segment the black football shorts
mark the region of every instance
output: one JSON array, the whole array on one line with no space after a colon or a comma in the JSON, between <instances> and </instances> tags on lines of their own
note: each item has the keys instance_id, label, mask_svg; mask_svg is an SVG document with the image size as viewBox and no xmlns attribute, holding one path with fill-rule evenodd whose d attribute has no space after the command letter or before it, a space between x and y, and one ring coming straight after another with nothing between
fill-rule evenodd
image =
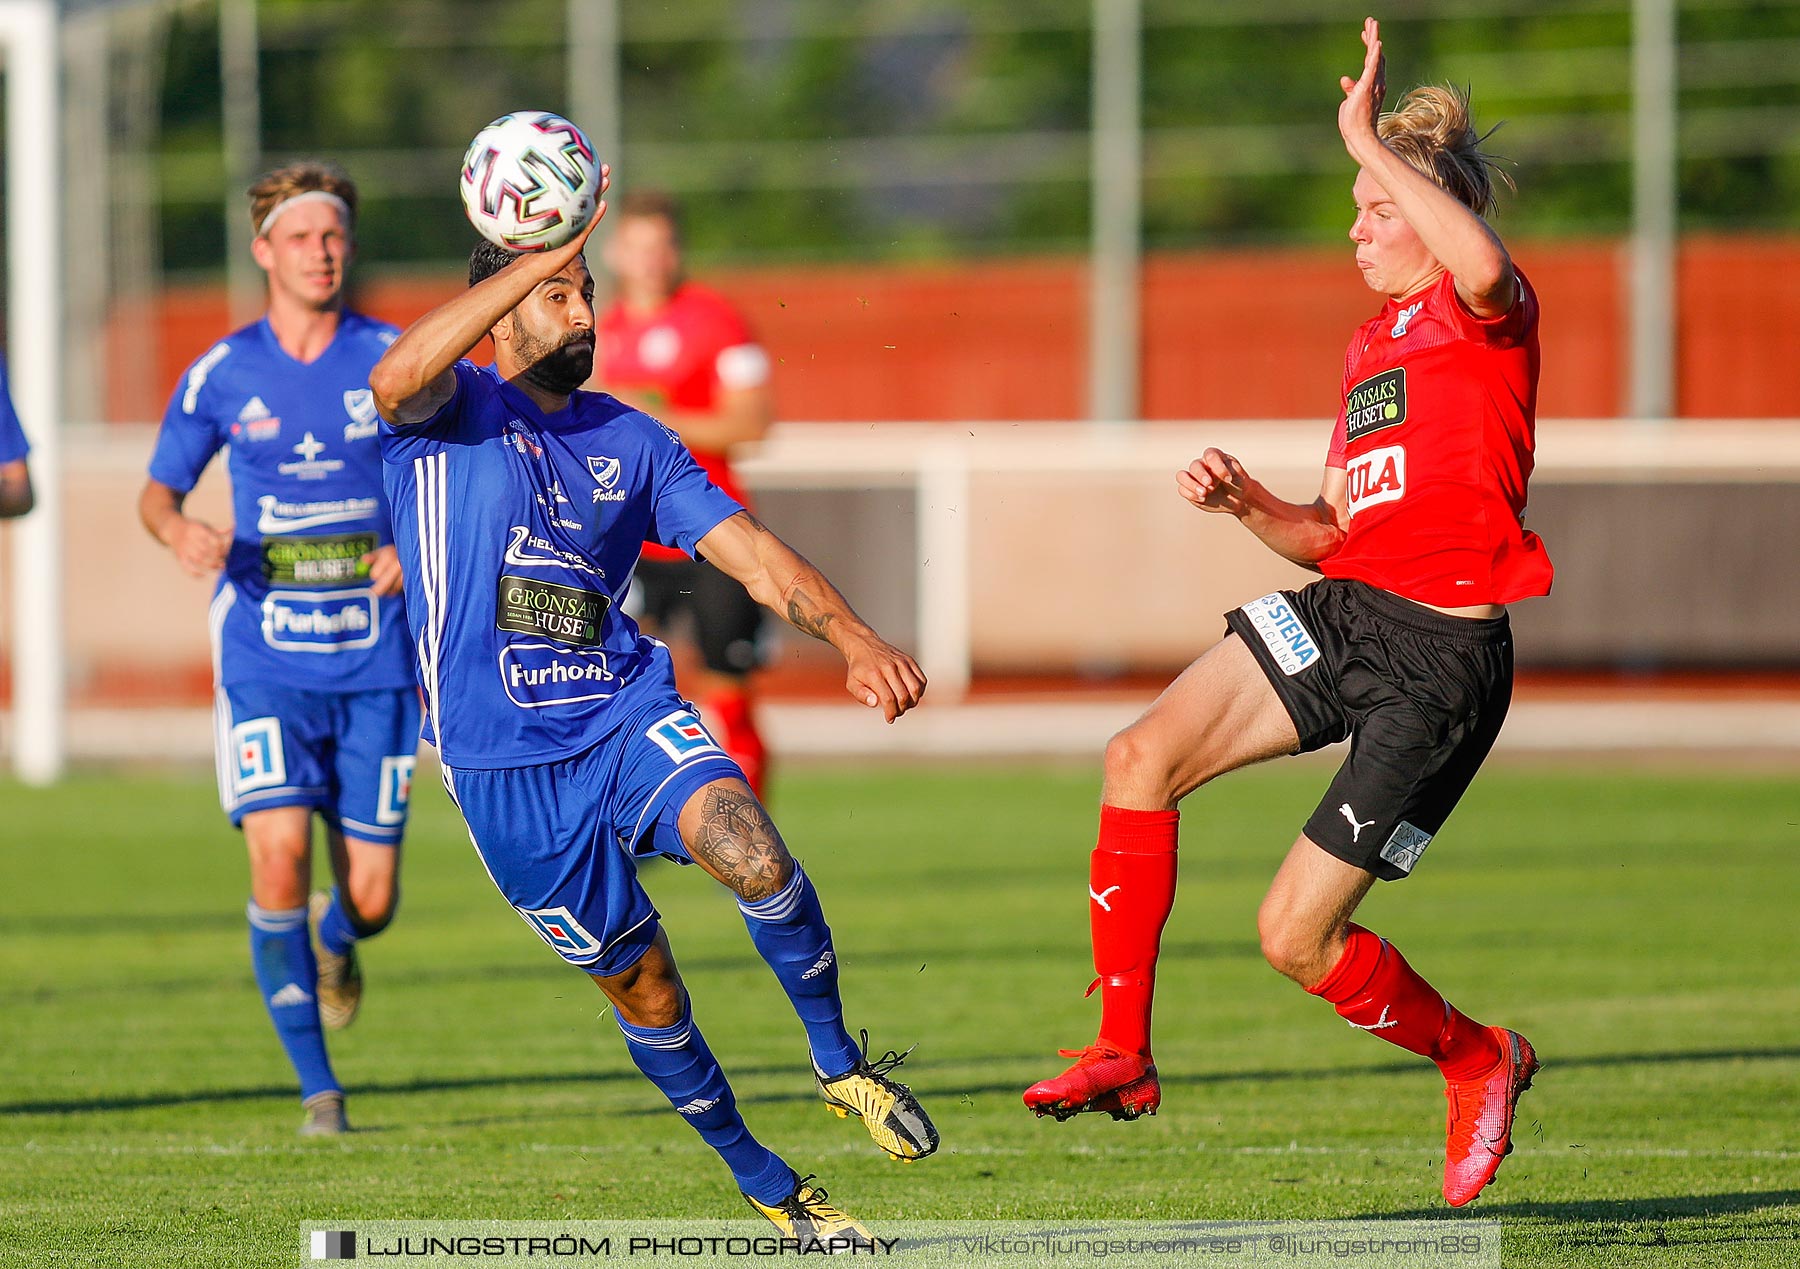
<instances>
[{"instance_id":1,"label":"black football shorts","mask_svg":"<svg viewBox=\"0 0 1800 1269\"><path fill-rule=\"evenodd\" d=\"M694 637L706 668L716 673L739 678L760 667L764 660L763 630L764 610L738 582L704 560L640 560L633 588L642 605L641 613L666 634L685 613L692 620Z\"/></svg>"},{"instance_id":2,"label":"black football shorts","mask_svg":"<svg viewBox=\"0 0 1800 1269\"><path fill-rule=\"evenodd\" d=\"M1469 619L1446 616L1359 581L1327 578L1297 591L1278 591L1226 614L1227 626L1251 649L1293 721L1304 753L1350 737L1350 753L1304 828L1307 836L1329 853L1388 881L1408 875L1459 800L1491 748L1507 713L1513 682L1513 649L1508 618Z\"/></svg>"}]
</instances>

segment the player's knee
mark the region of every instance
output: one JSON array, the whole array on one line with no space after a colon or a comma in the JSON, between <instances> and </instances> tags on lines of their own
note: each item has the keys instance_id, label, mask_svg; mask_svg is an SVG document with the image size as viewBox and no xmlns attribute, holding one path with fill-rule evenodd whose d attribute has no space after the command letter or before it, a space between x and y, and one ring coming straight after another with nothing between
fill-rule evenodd
<instances>
[{"instance_id":1,"label":"player's knee","mask_svg":"<svg viewBox=\"0 0 1800 1269\"><path fill-rule=\"evenodd\" d=\"M673 823L687 854L746 903L758 903L773 896L790 883L796 866L780 834L747 783L737 778L721 778L703 787L689 798ZM658 833L665 831L665 823L659 823Z\"/></svg>"},{"instance_id":2,"label":"player's knee","mask_svg":"<svg viewBox=\"0 0 1800 1269\"><path fill-rule=\"evenodd\" d=\"M672 1026L682 1018L687 1006L685 990L678 976L647 973L634 977L623 991L608 992L616 1010L627 1023L640 1028L660 1028Z\"/></svg>"},{"instance_id":3,"label":"player's knee","mask_svg":"<svg viewBox=\"0 0 1800 1269\"><path fill-rule=\"evenodd\" d=\"M672 1026L681 1020L686 1008L685 994L678 983L660 982L652 985L645 999L639 1003L639 1012L642 1019L634 1025L660 1028Z\"/></svg>"},{"instance_id":4,"label":"player's knee","mask_svg":"<svg viewBox=\"0 0 1800 1269\"><path fill-rule=\"evenodd\" d=\"M1158 803L1168 802L1181 793L1174 786L1174 763L1170 754L1144 728L1133 725L1114 735L1108 742L1104 756L1104 775L1107 800L1115 803L1126 800L1136 803L1147 800Z\"/></svg>"},{"instance_id":5,"label":"player's knee","mask_svg":"<svg viewBox=\"0 0 1800 1269\"><path fill-rule=\"evenodd\" d=\"M1322 951L1319 941L1308 932L1297 929L1266 906L1259 912L1258 927L1262 953L1270 966L1283 975L1303 986L1310 985L1324 976L1319 967Z\"/></svg>"},{"instance_id":6,"label":"player's knee","mask_svg":"<svg viewBox=\"0 0 1800 1269\"><path fill-rule=\"evenodd\" d=\"M309 844L304 837L265 833L246 838L253 889L257 894L285 909L305 905L310 885L310 861Z\"/></svg>"},{"instance_id":7,"label":"player's knee","mask_svg":"<svg viewBox=\"0 0 1800 1269\"><path fill-rule=\"evenodd\" d=\"M766 871L736 874L732 878L732 889L743 902L756 903L770 898L785 889L792 879L796 862L777 838L774 851L768 859Z\"/></svg>"},{"instance_id":8,"label":"player's knee","mask_svg":"<svg viewBox=\"0 0 1800 1269\"><path fill-rule=\"evenodd\" d=\"M358 919L374 920L395 906L398 900L398 879L394 873L385 869L363 871L352 868L348 884L349 897Z\"/></svg>"},{"instance_id":9,"label":"player's knee","mask_svg":"<svg viewBox=\"0 0 1800 1269\"><path fill-rule=\"evenodd\" d=\"M253 864L279 868L296 868L310 860L310 836L304 831L293 831L284 825L279 827L259 826L254 828L246 827L245 834L246 846Z\"/></svg>"},{"instance_id":10,"label":"player's knee","mask_svg":"<svg viewBox=\"0 0 1800 1269\"><path fill-rule=\"evenodd\" d=\"M393 878L381 878L351 884L346 913L359 938L369 938L382 932L390 925L396 913L399 900L399 888Z\"/></svg>"},{"instance_id":11,"label":"player's knee","mask_svg":"<svg viewBox=\"0 0 1800 1269\"><path fill-rule=\"evenodd\" d=\"M1138 778L1140 768L1147 756L1147 748L1136 729L1129 727L1112 736L1106 746L1103 759L1104 776L1108 786L1127 782Z\"/></svg>"}]
</instances>

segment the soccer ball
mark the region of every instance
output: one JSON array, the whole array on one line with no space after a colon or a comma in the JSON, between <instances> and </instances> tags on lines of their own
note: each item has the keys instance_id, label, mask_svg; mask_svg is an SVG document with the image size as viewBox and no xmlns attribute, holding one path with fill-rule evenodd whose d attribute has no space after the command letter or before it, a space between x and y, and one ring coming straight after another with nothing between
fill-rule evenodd
<instances>
[{"instance_id":1,"label":"soccer ball","mask_svg":"<svg viewBox=\"0 0 1800 1269\"><path fill-rule=\"evenodd\" d=\"M546 251L565 244L593 219L600 190L600 164L586 135L566 118L544 111L515 111L492 121L474 137L465 155L460 176L461 195L468 218L480 235L494 244L517 251Z\"/></svg>"}]
</instances>

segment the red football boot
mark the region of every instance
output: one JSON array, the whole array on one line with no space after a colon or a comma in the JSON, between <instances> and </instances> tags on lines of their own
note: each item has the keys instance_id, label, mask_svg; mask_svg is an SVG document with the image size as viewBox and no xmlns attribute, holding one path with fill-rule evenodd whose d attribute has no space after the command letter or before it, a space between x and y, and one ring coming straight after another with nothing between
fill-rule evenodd
<instances>
[{"instance_id":1,"label":"red football boot","mask_svg":"<svg viewBox=\"0 0 1800 1269\"><path fill-rule=\"evenodd\" d=\"M1444 1197L1452 1207L1461 1207L1475 1198L1494 1178L1504 1157L1512 1152L1511 1134L1516 1104L1522 1092L1529 1088L1540 1064L1530 1043L1518 1033L1498 1027L1489 1027L1503 1054L1499 1066L1485 1078L1447 1084L1447 1140L1443 1190Z\"/></svg>"},{"instance_id":2,"label":"red football boot","mask_svg":"<svg viewBox=\"0 0 1800 1269\"><path fill-rule=\"evenodd\" d=\"M1024 1092L1023 1100L1038 1116L1053 1115L1059 1122L1080 1113L1105 1112L1116 1120L1133 1120L1145 1114L1154 1114L1160 1104L1160 1087L1155 1066L1147 1057L1117 1048L1101 1039L1081 1050L1059 1050L1059 1056L1078 1058L1074 1065L1057 1077L1037 1083Z\"/></svg>"}]
</instances>

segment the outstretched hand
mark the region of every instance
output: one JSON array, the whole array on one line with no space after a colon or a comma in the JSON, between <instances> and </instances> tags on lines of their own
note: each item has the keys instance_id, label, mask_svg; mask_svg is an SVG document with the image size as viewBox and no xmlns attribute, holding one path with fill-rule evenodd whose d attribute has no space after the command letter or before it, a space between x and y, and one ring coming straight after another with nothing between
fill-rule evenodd
<instances>
[{"instance_id":1,"label":"outstretched hand","mask_svg":"<svg viewBox=\"0 0 1800 1269\"><path fill-rule=\"evenodd\" d=\"M525 265L541 271L544 277L552 277L571 261L582 254L588 240L598 227L608 208L604 196L610 186L610 165L603 164L601 168L601 197L590 220L567 242L557 247L539 252L524 252L507 268L512 269Z\"/></svg>"},{"instance_id":2,"label":"outstretched hand","mask_svg":"<svg viewBox=\"0 0 1800 1269\"><path fill-rule=\"evenodd\" d=\"M882 710L886 722L891 723L919 703L925 691L926 680L922 670L911 656L889 644L871 631L867 639L844 649L848 671L846 686L851 695L864 705Z\"/></svg>"},{"instance_id":3,"label":"outstretched hand","mask_svg":"<svg viewBox=\"0 0 1800 1269\"><path fill-rule=\"evenodd\" d=\"M610 187L610 164L602 164L600 170L600 186L598 200L593 214L586 225L576 234L570 242L559 249L565 252L565 263L582 252L587 241L591 237L606 213L608 206L605 196Z\"/></svg>"},{"instance_id":4,"label":"outstretched hand","mask_svg":"<svg viewBox=\"0 0 1800 1269\"><path fill-rule=\"evenodd\" d=\"M1178 491L1182 497L1200 510L1228 514L1241 518L1251 510L1250 491L1252 481L1242 464L1234 457L1216 448L1208 448L1199 459L1177 474Z\"/></svg>"},{"instance_id":5,"label":"outstretched hand","mask_svg":"<svg viewBox=\"0 0 1800 1269\"><path fill-rule=\"evenodd\" d=\"M1380 145L1377 128L1386 89L1386 64L1377 21L1372 17L1365 19L1361 37L1367 50L1359 78L1340 77L1340 86L1346 97L1338 109L1338 125L1348 153L1361 164L1370 147Z\"/></svg>"}]
</instances>

